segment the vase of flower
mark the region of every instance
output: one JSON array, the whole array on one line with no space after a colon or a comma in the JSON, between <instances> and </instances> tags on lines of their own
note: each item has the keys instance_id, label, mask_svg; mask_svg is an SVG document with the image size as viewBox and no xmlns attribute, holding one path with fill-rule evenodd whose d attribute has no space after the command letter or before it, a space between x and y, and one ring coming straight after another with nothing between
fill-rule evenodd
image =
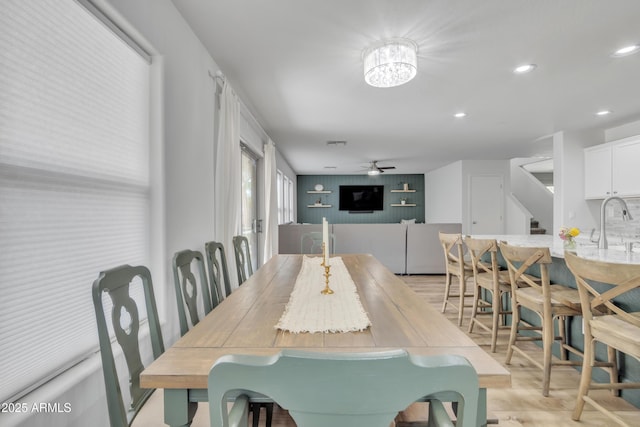
<instances>
[{"instance_id":1,"label":"vase of flower","mask_svg":"<svg viewBox=\"0 0 640 427\"><path fill-rule=\"evenodd\" d=\"M575 239L580 233L580 229L573 227L562 227L559 232L559 236L563 242L564 250L569 251L576 251L576 243Z\"/></svg>"}]
</instances>

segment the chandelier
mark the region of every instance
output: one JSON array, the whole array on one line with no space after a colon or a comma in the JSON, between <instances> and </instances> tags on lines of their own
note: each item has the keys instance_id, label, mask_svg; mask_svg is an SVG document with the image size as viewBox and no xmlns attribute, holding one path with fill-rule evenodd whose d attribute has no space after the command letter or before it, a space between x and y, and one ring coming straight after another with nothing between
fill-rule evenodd
<instances>
[{"instance_id":1,"label":"chandelier","mask_svg":"<svg viewBox=\"0 0 640 427\"><path fill-rule=\"evenodd\" d=\"M384 88L398 86L408 82L415 77L417 70L417 47L415 43L406 39L391 39L377 44L368 48L363 52L364 72L365 81L371 86Z\"/></svg>"}]
</instances>

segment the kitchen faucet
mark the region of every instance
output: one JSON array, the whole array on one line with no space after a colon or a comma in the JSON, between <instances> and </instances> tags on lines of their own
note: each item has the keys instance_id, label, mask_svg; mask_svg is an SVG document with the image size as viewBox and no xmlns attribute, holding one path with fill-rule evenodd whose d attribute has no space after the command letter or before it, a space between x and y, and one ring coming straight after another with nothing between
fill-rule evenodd
<instances>
[{"instance_id":1,"label":"kitchen faucet","mask_svg":"<svg viewBox=\"0 0 640 427\"><path fill-rule=\"evenodd\" d=\"M606 223L605 219L606 213L605 207L606 208L607 203L613 200L617 200L622 206L622 217L625 221L633 219L630 213L626 203L622 198L616 196L612 196L603 200L601 207L600 226L600 235L598 241L598 249L607 249L608 245L606 235Z\"/></svg>"}]
</instances>

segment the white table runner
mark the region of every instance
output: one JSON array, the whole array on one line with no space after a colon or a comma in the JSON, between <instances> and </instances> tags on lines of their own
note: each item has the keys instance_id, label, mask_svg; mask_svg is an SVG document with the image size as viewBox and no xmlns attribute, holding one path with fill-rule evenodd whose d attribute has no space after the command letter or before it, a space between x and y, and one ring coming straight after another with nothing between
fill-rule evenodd
<instances>
[{"instance_id":1,"label":"white table runner","mask_svg":"<svg viewBox=\"0 0 640 427\"><path fill-rule=\"evenodd\" d=\"M340 257L332 257L330 261L331 266L329 284L334 293L330 295L320 294L325 287L324 269L320 264L322 260L318 257L312 257L304 256L301 269L288 303L282 316L275 328L295 333L310 332L345 332L362 331L369 327L371 323L360 301L356 287L344 263Z\"/></svg>"}]
</instances>

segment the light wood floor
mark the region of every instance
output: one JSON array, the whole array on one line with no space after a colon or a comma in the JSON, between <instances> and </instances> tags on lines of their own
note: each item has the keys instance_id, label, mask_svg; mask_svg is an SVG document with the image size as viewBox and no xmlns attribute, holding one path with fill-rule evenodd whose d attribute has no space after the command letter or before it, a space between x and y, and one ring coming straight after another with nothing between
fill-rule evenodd
<instances>
[{"instance_id":1,"label":"light wood floor","mask_svg":"<svg viewBox=\"0 0 640 427\"><path fill-rule=\"evenodd\" d=\"M586 404L581 422L573 422L570 417L575 401L580 373L571 367L554 367L552 371L550 396L545 398L541 393L541 384L542 372L521 357L514 355L512 362L508 367L512 374L512 389L488 389L488 410L489 418L497 421L498 425L507 427L524 426L554 427L575 426L595 426L608 427L615 424ZM422 297L440 309L442 304L444 276L402 276L403 280ZM640 410L621 399L613 397L606 391L590 394L614 411L630 424L640 426ZM426 404L415 404L398 417L399 422L423 421L426 416ZM284 410L277 409L277 404L274 413L273 427L291 427L296 425ZM504 330L499 334L497 352L493 354L496 359L504 364L508 331ZM489 352L490 339L487 333L474 329L474 333L468 335ZM446 316L457 325L457 314L452 307L447 309ZM467 312L461 329L466 333L468 326ZM532 344L532 353L541 356L541 349ZM264 426L264 411L260 418L260 426Z\"/></svg>"}]
</instances>

